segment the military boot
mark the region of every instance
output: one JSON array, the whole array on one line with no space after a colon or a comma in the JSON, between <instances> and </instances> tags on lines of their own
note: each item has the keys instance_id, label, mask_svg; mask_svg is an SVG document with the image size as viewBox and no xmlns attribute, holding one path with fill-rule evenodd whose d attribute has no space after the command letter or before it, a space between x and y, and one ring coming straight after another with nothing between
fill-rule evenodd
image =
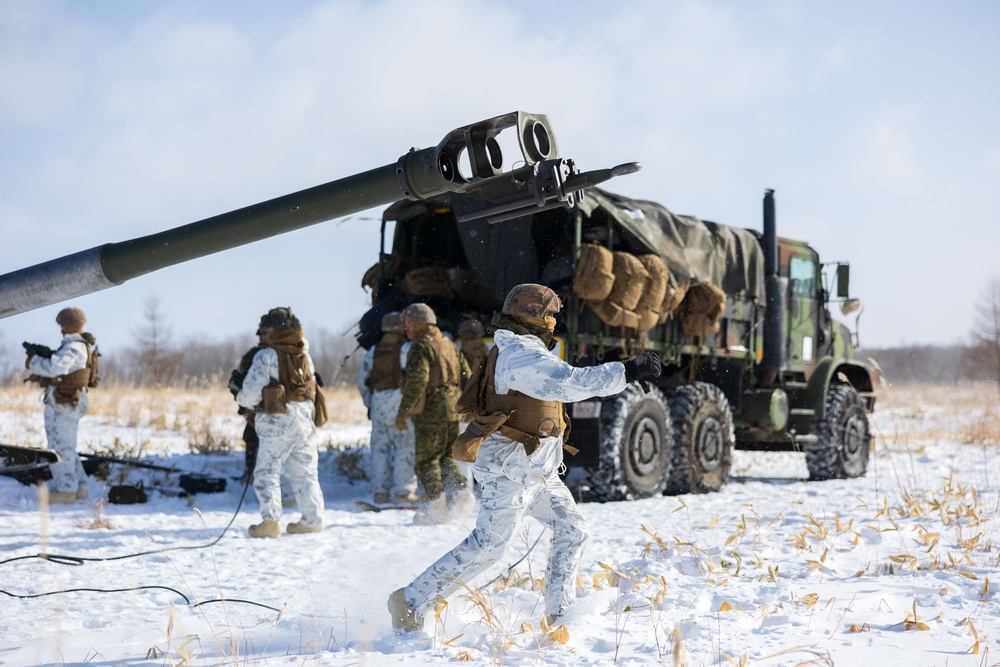
<instances>
[{"instance_id":1,"label":"military boot","mask_svg":"<svg viewBox=\"0 0 1000 667\"><path fill-rule=\"evenodd\" d=\"M447 506L447 502L443 493L437 497L428 501L417 510L415 514L413 523L417 525L431 525L447 523L451 517Z\"/></svg>"},{"instance_id":2,"label":"military boot","mask_svg":"<svg viewBox=\"0 0 1000 667\"><path fill-rule=\"evenodd\" d=\"M394 497L394 503L401 505L411 505L424 502L426 500L425 496L413 492L409 492L404 494L396 494Z\"/></svg>"},{"instance_id":3,"label":"military boot","mask_svg":"<svg viewBox=\"0 0 1000 667\"><path fill-rule=\"evenodd\" d=\"M280 523L275 520L265 520L261 522L263 523L251 525L248 530L251 537L258 538L276 538L280 537L281 533Z\"/></svg>"},{"instance_id":4,"label":"military boot","mask_svg":"<svg viewBox=\"0 0 1000 667\"><path fill-rule=\"evenodd\" d=\"M409 632L420 631L423 627L423 618L412 609L405 597L404 589L400 588L392 593L389 597L387 602L387 606L390 613L392 624L394 629Z\"/></svg>"},{"instance_id":5,"label":"military boot","mask_svg":"<svg viewBox=\"0 0 1000 667\"><path fill-rule=\"evenodd\" d=\"M379 504L390 504L392 501L390 494L386 492L379 492L374 494L374 503Z\"/></svg>"},{"instance_id":6,"label":"military boot","mask_svg":"<svg viewBox=\"0 0 1000 667\"><path fill-rule=\"evenodd\" d=\"M300 522L289 522L286 527L286 532L290 534L295 534L318 533L323 531L323 525L315 526L310 526Z\"/></svg>"}]
</instances>

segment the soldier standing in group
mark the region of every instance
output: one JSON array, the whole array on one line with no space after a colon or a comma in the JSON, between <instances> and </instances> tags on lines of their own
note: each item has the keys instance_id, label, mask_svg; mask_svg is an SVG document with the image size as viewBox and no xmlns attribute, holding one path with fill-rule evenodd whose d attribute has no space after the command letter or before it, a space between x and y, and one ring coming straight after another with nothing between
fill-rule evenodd
<instances>
[{"instance_id":1,"label":"soldier standing in group","mask_svg":"<svg viewBox=\"0 0 1000 667\"><path fill-rule=\"evenodd\" d=\"M533 283L513 287L492 323L495 343L481 372L475 374L462 396L458 409L469 408L477 415L456 445L456 455L474 461L473 473L480 488L480 510L475 528L466 540L447 553L404 588L396 590L387 601L394 628L411 631L421 630L424 618L438 599L446 599L499 559L508 546L525 513L548 525L552 532L545 587L545 623L551 625L564 614L575 598L575 577L589 530L568 488L559 477L566 420L564 403L620 393L629 382L660 375L660 361L654 353L645 351L632 360L576 369L549 352L561 300L550 288Z\"/></svg>"},{"instance_id":2,"label":"soldier standing in group","mask_svg":"<svg viewBox=\"0 0 1000 667\"><path fill-rule=\"evenodd\" d=\"M251 537L279 537L281 533L280 519L282 515L281 486L280 479L283 472L287 472L301 515L301 521L289 523L286 528L288 534L322 532L324 501L318 478L318 449L316 441L315 404L317 388L313 363L298 319L289 308L275 308L268 312L267 346L256 353L236 399L242 407L256 411L255 423L260 442L254 473L253 486L261 506L262 522L249 527Z\"/></svg>"},{"instance_id":3,"label":"soldier standing in group","mask_svg":"<svg viewBox=\"0 0 1000 667\"><path fill-rule=\"evenodd\" d=\"M239 406L238 413L245 418L245 425L242 437L245 445L245 470L241 480L245 483L252 483L259 447L259 440L255 424L256 414L254 410ZM231 374L228 387L235 398L242 386L248 371L257 353L267 346L266 333L269 327L268 314L263 314L260 319L256 333L258 337L258 344L247 351ZM292 485L284 473L281 478L282 507L293 507L295 503L294 495L291 489Z\"/></svg>"},{"instance_id":4,"label":"soldier standing in group","mask_svg":"<svg viewBox=\"0 0 1000 667\"><path fill-rule=\"evenodd\" d=\"M459 513L473 501L464 475L452 457L451 446L458 434L459 415L455 411L455 404L470 374L469 366L452 341L445 337L440 330L433 310L424 303L414 303L402 311L406 333L413 343L408 353L405 371L403 397L395 418L395 425L401 431L408 428L408 416L413 421L416 439L416 472L427 501L414 518L414 522L420 524L439 523L447 520L450 513Z\"/></svg>"},{"instance_id":5,"label":"soldier standing in group","mask_svg":"<svg viewBox=\"0 0 1000 667\"><path fill-rule=\"evenodd\" d=\"M366 351L358 377L358 388L372 424L372 433L370 438L372 481L375 504L404 504L418 502L422 498L416 494L417 482L415 471L415 439L413 426L401 431L395 427L395 417L402 399L403 369L410 344L407 340L403 320L399 312L391 312L382 317L381 327L383 334L379 342Z\"/></svg>"},{"instance_id":6,"label":"soldier standing in group","mask_svg":"<svg viewBox=\"0 0 1000 667\"><path fill-rule=\"evenodd\" d=\"M38 382L46 390L44 397L44 421L48 448L58 453L62 461L49 466L53 476L48 499L50 503L69 504L88 498L87 477L76 449L79 421L87 412L89 403L87 388L96 386L98 354L95 337L82 331L87 319L81 309L67 308L57 313L56 322L60 326L63 337L59 348L46 356L47 347L25 344L28 355L25 365L32 375L27 379Z\"/></svg>"},{"instance_id":7,"label":"soldier standing in group","mask_svg":"<svg viewBox=\"0 0 1000 667\"><path fill-rule=\"evenodd\" d=\"M489 351L489 348L484 340L485 332L483 325L478 319L470 318L460 322L458 329L458 335L461 346L461 351L470 367L470 369L474 369L476 365L476 359L480 357L485 358Z\"/></svg>"}]
</instances>

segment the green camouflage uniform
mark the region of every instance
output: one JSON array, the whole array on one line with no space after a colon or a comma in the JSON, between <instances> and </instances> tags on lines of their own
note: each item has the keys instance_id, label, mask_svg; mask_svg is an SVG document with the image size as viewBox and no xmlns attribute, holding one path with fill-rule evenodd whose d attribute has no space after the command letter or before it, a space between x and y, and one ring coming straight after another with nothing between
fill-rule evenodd
<instances>
[{"instance_id":1,"label":"green camouflage uniform","mask_svg":"<svg viewBox=\"0 0 1000 667\"><path fill-rule=\"evenodd\" d=\"M442 335L438 327L431 325L417 335L408 353L405 374L405 389L399 411L408 413L416 406L422 395L426 394L425 406L421 412L410 415L414 424L416 440L416 473L429 501L441 496L442 491L459 492L466 488L466 479L452 457L452 445L458 434L459 415L455 411L455 405L465 383L471 375L468 363L452 342ZM451 355L461 372L457 384L429 387L432 367L444 365Z\"/></svg>"}]
</instances>

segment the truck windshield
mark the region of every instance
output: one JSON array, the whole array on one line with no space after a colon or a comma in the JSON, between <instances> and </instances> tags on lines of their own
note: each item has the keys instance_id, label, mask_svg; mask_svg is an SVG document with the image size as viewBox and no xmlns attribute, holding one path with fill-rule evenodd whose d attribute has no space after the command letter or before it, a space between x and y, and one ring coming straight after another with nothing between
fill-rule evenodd
<instances>
[{"instance_id":1,"label":"truck windshield","mask_svg":"<svg viewBox=\"0 0 1000 667\"><path fill-rule=\"evenodd\" d=\"M816 264L810 260L797 257L791 257L789 277L791 285L790 284L792 296L799 298L812 299L816 292Z\"/></svg>"}]
</instances>

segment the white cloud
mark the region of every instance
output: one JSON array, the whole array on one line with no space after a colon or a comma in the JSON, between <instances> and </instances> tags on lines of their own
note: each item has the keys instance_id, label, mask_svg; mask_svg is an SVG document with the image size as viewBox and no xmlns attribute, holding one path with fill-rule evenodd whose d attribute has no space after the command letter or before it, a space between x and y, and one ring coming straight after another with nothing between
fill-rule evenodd
<instances>
[{"instance_id":1,"label":"white cloud","mask_svg":"<svg viewBox=\"0 0 1000 667\"><path fill-rule=\"evenodd\" d=\"M515 109L549 114L563 154L586 170L639 159L645 170L610 184L610 189L662 202L672 209L742 226L758 226L761 191L778 188L784 229L814 241L823 255L854 260L860 251L842 239L871 231L879 221L870 213L905 210L912 226L935 224L915 200L947 172L950 196L970 219L997 218L997 198L970 196L970 189L983 187L982 159L932 161L932 146L950 143L942 127L998 154L994 135L943 120L928 125L930 88L894 92L875 78L897 73L876 42L852 25L826 26L798 3L772 2L750 9L738 4L624 1L567 6L448 0L245 5L159 2L131 6L132 16L104 16L90 4L12 3L20 17L0 12L0 132L6 151L0 158L0 211L16 211L18 227L47 230L47 243L0 247L0 265L8 270L101 243L148 234L393 162L411 146L431 146L451 128ZM266 242L142 279L138 290L185 298L198 291L199 321L220 332L239 330L225 303L248 298L228 284L247 264L265 265L273 254L307 252L304 262L323 269L324 291L307 297L341 323L359 315L364 301L355 279L376 257L377 223L347 223Z\"/></svg>"}]
</instances>

